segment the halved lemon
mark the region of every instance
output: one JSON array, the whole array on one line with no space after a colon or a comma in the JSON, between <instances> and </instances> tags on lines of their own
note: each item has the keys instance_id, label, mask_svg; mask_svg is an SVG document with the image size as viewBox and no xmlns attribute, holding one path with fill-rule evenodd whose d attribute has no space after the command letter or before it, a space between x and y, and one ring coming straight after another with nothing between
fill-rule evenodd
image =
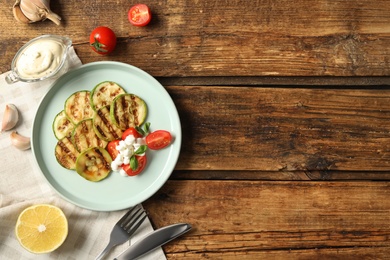
<instances>
[{"instance_id":1,"label":"halved lemon","mask_svg":"<svg viewBox=\"0 0 390 260\"><path fill-rule=\"evenodd\" d=\"M33 253L39 254L51 252L58 248L66 239L68 232L68 224L67 219L62 210L55 206L47 204L37 204L29 207L22 211L18 218L15 229L16 236L21 245L27 250Z\"/></svg>"}]
</instances>

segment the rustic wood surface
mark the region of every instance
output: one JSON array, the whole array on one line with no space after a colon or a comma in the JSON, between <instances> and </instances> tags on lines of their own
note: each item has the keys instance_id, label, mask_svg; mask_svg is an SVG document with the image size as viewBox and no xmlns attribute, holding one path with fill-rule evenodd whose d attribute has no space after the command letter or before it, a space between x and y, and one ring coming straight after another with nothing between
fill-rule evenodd
<instances>
[{"instance_id":1,"label":"rustic wood surface","mask_svg":"<svg viewBox=\"0 0 390 260\"><path fill-rule=\"evenodd\" d=\"M327 182L243 181L171 180L151 199L145 203L146 208L154 209L149 213L155 225L161 226L167 223L188 221L194 225L194 230L187 236L165 247L168 257L177 259L188 258L235 259L239 258L252 259L314 259L318 258L329 259L386 259L389 253L389 195L390 183L350 182Z\"/></svg>"},{"instance_id":2,"label":"rustic wood surface","mask_svg":"<svg viewBox=\"0 0 390 260\"><path fill-rule=\"evenodd\" d=\"M164 247L168 259L239 259L390 259L390 47L390 1L382 0L254 1L238 0L226 1L218 0L146 1L154 15L151 24L143 28L132 27L127 20L127 11L134 1L115 0L97 1L78 1L52 0L51 7L64 19L60 27L48 21L28 25L16 23L12 15L13 0L4 0L0 6L0 72L8 72L14 54L26 41L43 34L67 35L72 38L74 47L83 63L106 60L120 61L137 66L154 76L166 87L177 107L183 127L183 147L176 168L167 184L144 204L155 227L159 227L176 222L190 222L194 228L190 233ZM88 43L89 33L99 25L110 26L119 38L116 50L110 56L99 56L91 50Z\"/></svg>"},{"instance_id":3,"label":"rustic wood surface","mask_svg":"<svg viewBox=\"0 0 390 260\"><path fill-rule=\"evenodd\" d=\"M348 76L388 76L390 72L389 60L390 52L390 44L389 1L383 0L357 0L280 1L258 0L254 1L238 0L225 1L219 0L146 1L155 15L149 27L139 28L130 25L127 19L127 12L131 3L127 1L84 1L82 5L77 1L53 0L51 5L53 10L63 17L63 24L59 27L48 21L27 25L16 24L11 11L14 0L5 0L0 7L1 19L1 36L3 40L0 44L1 63L0 71L8 71L13 55L22 44L31 38L46 33L71 36L78 53L84 63L100 60L116 60L132 64L146 70L154 76ZM114 54L108 57L97 57L88 46L88 36L93 29L101 25L110 26L118 36L118 46Z\"/></svg>"}]
</instances>

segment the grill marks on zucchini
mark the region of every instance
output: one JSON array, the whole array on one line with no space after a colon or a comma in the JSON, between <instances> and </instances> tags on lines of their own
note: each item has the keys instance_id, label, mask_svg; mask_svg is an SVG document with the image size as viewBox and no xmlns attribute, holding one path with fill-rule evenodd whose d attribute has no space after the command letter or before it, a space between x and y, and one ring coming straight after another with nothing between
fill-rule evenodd
<instances>
[{"instance_id":1,"label":"grill marks on zucchini","mask_svg":"<svg viewBox=\"0 0 390 260\"><path fill-rule=\"evenodd\" d=\"M110 116L110 106L108 105L97 110L93 119L93 126L96 133L98 137L108 142L116 139L120 139L123 132L120 128L117 127L111 119Z\"/></svg>"},{"instance_id":2,"label":"grill marks on zucchini","mask_svg":"<svg viewBox=\"0 0 390 260\"><path fill-rule=\"evenodd\" d=\"M79 154L70 137L68 136L67 136L57 142L57 144L55 148L55 156L60 165L64 167L65 168L70 169L72 170L76 168L76 161Z\"/></svg>"},{"instance_id":3,"label":"grill marks on zucchini","mask_svg":"<svg viewBox=\"0 0 390 260\"><path fill-rule=\"evenodd\" d=\"M100 83L92 90L90 99L92 108L96 111L101 108L105 106L110 105L114 98L119 95L125 93L125 91L121 86L114 82L110 81L106 81Z\"/></svg>"},{"instance_id":4,"label":"grill marks on zucchini","mask_svg":"<svg viewBox=\"0 0 390 260\"><path fill-rule=\"evenodd\" d=\"M66 136L70 136L72 133L75 126L71 121L66 115L64 110L61 111L61 112L57 114L53 122L52 128L54 133L55 137L59 140L65 137Z\"/></svg>"},{"instance_id":5,"label":"grill marks on zucchini","mask_svg":"<svg viewBox=\"0 0 390 260\"><path fill-rule=\"evenodd\" d=\"M107 177L111 170L111 157L105 148L108 142L116 139L120 139L124 130L128 128L142 125L146 119L147 111L146 103L139 97L133 94L125 93L124 89L116 83L111 81L106 81L98 84L91 92L85 90L76 92L69 96L65 103L64 110L57 114L53 122L53 131L55 136L58 140L55 149L55 156L60 165L71 170L75 170L81 176L87 180L97 182Z\"/></svg>"},{"instance_id":6,"label":"grill marks on zucchini","mask_svg":"<svg viewBox=\"0 0 390 260\"><path fill-rule=\"evenodd\" d=\"M80 152L92 147L100 147L105 148L107 144L107 142L98 137L93 128L93 120L91 119L85 119L77 124L73 132L73 140L77 150Z\"/></svg>"},{"instance_id":7,"label":"grill marks on zucchini","mask_svg":"<svg viewBox=\"0 0 390 260\"><path fill-rule=\"evenodd\" d=\"M143 99L133 94L129 94L125 93L127 94L122 94L116 97L111 104L110 109L110 113L112 121L123 131L130 127L140 126L145 120L147 113L147 108L146 104Z\"/></svg>"},{"instance_id":8,"label":"grill marks on zucchini","mask_svg":"<svg viewBox=\"0 0 390 260\"><path fill-rule=\"evenodd\" d=\"M75 124L76 124L85 119L92 118L94 111L91 106L90 97L90 92L85 90L83 91L79 91L73 94L66 100L64 110L68 118Z\"/></svg>"}]
</instances>

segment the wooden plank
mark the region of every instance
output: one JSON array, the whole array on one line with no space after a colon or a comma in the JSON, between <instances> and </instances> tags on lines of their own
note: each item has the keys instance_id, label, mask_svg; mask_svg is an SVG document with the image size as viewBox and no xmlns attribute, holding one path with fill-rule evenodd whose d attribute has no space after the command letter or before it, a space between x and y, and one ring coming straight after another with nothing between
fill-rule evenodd
<instances>
[{"instance_id":1,"label":"wooden plank","mask_svg":"<svg viewBox=\"0 0 390 260\"><path fill-rule=\"evenodd\" d=\"M296 77L292 76L286 77L274 77L258 76L254 77L244 76L226 76L220 77L209 76L205 77L155 77L162 85L183 86L252 86L275 87L285 87L292 88L296 87L303 88L333 88L356 89L360 88L381 89L388 89L390 85L390 77L382 76L384 77L314 77L316 76Z\"/></svg>"},{"instance_id":2,"label":"wooden plank","mask_svg":"<svg viewBox=\"0 0 390 260\"><path fill-rule=\"evenodd\" d=\"M195 171L182 170L178 171L174 171L170 178L176 180L187 180L185 179L194 180L258 180L281 181L305 181L309 180L328 181L342 180L347 181L361 180L386 181L390 180L390 172L386 171L331 171L327 170L317 171L269 171L253 170L249 171L237 170L197 170Z\"/></svg>"},{"instance_id":3,"label":"wooden plank","mask_svg":"<svg viewBox=\"0 0 390 260\"><path fill-rule=\"evenodd\" d=\"M255 259L283 260L288 259L303 259L307 260L318 259L341 259L345 260L366 259L389 259L390 252L389 248L374 247L362 248L329 248L301 249L295 249L263 250L265 251L257 250L253 250L250 248L244 248L240 251L231 252L222 250L218 252L199 252L185 251L182 246L181 248L177 248L178 253L174 252L167 252L166 255L167 259L208 259L225 260L248 259L252 260Z\"/></svg>"},{"instance_id":4,"label":"wooden plank","mask_svg":"<svg viewBox=\"0 0 390 260\"><path fill-rule=\"evenodd\" d=\"M143 204L148 211L154 225L158 227L177 222L187 222L193 224L193 231L164 247L169 258L175 259L183 257L192 258L201 258L232 259L239 256L248 259L255 256L267 256L277 259L289 257L309 257L346 256L373 257L370 259L378 259L390 253L389 238L390 228L388 211L390 206L389 193L390 184L386 182L339 182L227 181L174 181L170 180L149 200Z\"/></svg>"},{"instance_id":5,"label":"wooden plank","mask_svg":"<svg viewBox=\"0 0 390 260\"><path fill-rule=\"evenodd\" d=\"M175 170L250 170L273 171L333 171L337 170L358 171L390 171L390 92L386 90L291 89L287 88L231 87L186 87L166 86L179 110L183 132L182 152Z\"/></svg>"},{"instance_id":6,"label":"wooden plank","mask_svg":"<svg viewBox=\"0 0 390 260\"><path fill-rule=\"evenodd\" d=\"M77 1L55 1L51 3L52 9L63 17L63 25L57 26L49 21L26 25L16 23L12 15L12 1L0 6L2 32L0 36L0 54L3 58L0 62L0 72L9 70L12 59L18 48L26 41L41 34L51 34L68 35L73 39L75 48L84 63L103 60L112 60L130 63L147 71L153 75L162 77L181 76L386 76L390 74L389 58L390 30L390 8L387 0L369 1L365 0L353 1L338 0L330 2L326 0L312 1L306 0L292 1L269 1L265 0L253 1L240 0L228 1L192 0L149 3L154 15L152 23L143 29L131 26L127 20L128 1L112 1L88 2L82 5ZM102 25L111 27L118 36L118 47L112 55L104 57L95 54L89 47L88 40L90 32L96 27Z\"/></svg>"}]
</instances>

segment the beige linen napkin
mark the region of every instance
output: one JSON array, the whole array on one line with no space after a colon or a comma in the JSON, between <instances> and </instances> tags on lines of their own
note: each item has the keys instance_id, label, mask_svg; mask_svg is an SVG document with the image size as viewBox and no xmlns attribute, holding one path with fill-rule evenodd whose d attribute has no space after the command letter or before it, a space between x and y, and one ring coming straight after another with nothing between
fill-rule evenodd
<instances>
[{"instance_id":1,"label":"beige linen napkin","mask_svg":"<svg viewBox=\"0 0 390 260\"><path fill-rule=\"evenodd\" d=\"M10 130L0 134L0 259L8 259L12 260L23 259L94 259L104 248L108 242L110 233L115 224L127 210L111 212L100 212L83 209L64 200L50 187L37 166L31 150L21 151L12 146L9 138ZM27 252L17 241L14 230L18 215L27 207L38 203L48 203L60 207L64 212L68 220L69 230L67 239L61 247L50 254L38 255ZM33 119L41 99L48 90L53 80L36 83L16 83L9 86L5 81L6 72L0 76L0 123L2 118L6 104L11 103L17 106L21 119L15 130L22 135L30 136ZM148 218L129 242L133 243L137 240L153 230ZM81 65L80 61L72 47L69 51L69 68L75 68ZM141 259L166 259L162 249L158 248ZM113 249L105 259L112 259L127 248L129 244L128 242Z\"/></svg>"}]
</instances>

